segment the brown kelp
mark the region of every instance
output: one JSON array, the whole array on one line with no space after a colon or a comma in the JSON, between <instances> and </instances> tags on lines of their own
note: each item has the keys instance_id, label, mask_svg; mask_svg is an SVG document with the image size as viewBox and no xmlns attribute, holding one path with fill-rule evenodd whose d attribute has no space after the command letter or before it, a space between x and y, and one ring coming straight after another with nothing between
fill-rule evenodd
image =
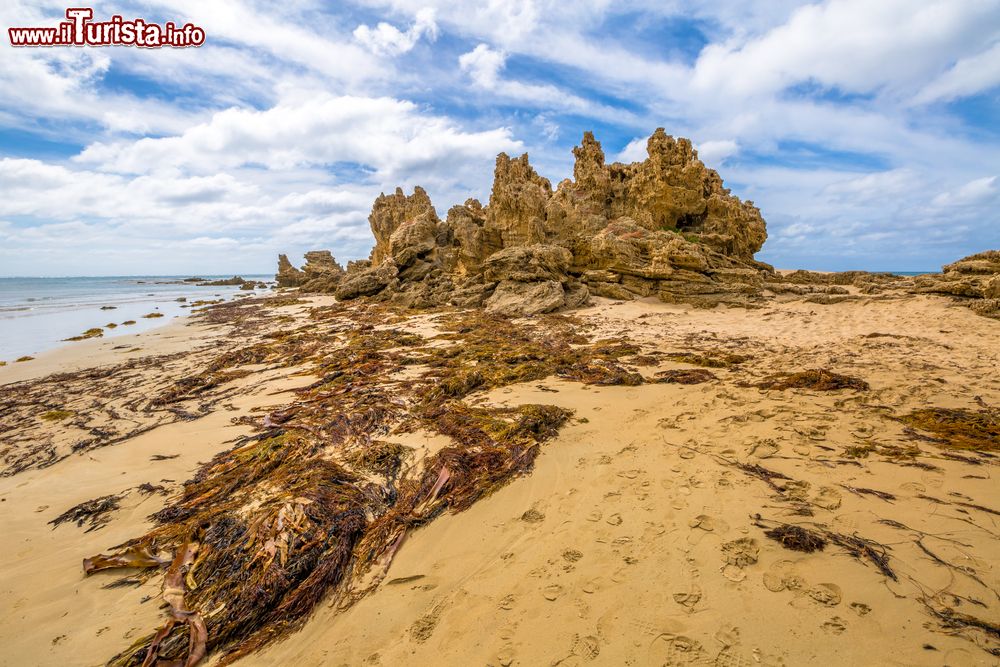
<instances>
[{"instance_id":1,"label":"brown kelp","mask_svg":"<svg viewBox=\"0 0 1000 667\"><path fill-rule=\"evenodd\" d=\"M245 364L284 363L291 356L318 379L297 391L293 402L254 421L257 432L206 462L154 518L157 525L147 533L84 563L87 574L112 567L142 567L150 573L164 570L163 595L168 610L165 624L114 657L110 665L154 664L159 661L193 665L209 652L221 652L223 665L290 633L304 621L318 602L331 594L347 604L379 583L408 532L447 511L461 511L533 467L541 443L554 436L572 413L553 405L492 406L465 402L470 394L516 383L555 378L598 385L635 385L643 377L620 362L639 348L624 339L590 341L573 318L551 315L520 323L474 311L420 314L416 325L384 306L357 302L312 309L309 324L216 357L196 382L175 383L158 394L152 405L200 400L199 392L216 374L238 372ZM447 438L447 445L421 457L405 445L407 433L435 433ZM218 307L239 318L245 312L225 303Z\"/></svg>"},{"instance_id":2,"label":"brown kelp","mask_svg":"<svg viewBox=\"0 0 1000 667\"><path fill-rule=\"evenodd\" d=\"M1000 411L987 408L980 410L937 408L926 408L913 411L900 418L903 423L912 428L933 434L932 442L948 448L990 452L1000 450Z\"/></svg>"},{"instance_id":3,"label":"brown kelp","mask_svg":"<svg viewBox=\"0 0 1000 667\"><path fill-rule=\"evenodd\" d=\"M780 373L769 376L752 386L763 389L776 390L799 389L809 389L819 391L831 391L843 389L850 389L858 391L867 391L869 387L868 383L856 377L841 374L825 369L811 369L793 373Z\"/></svg>"}]
</instances>

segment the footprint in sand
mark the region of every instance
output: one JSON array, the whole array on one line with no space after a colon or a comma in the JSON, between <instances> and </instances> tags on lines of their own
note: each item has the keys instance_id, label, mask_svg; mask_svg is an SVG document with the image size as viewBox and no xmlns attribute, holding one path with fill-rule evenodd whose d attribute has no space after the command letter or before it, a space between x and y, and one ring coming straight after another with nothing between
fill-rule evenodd
<instances>
[{"instance_id":1,"label":"footprint in sand","mask_svg":"<svg viewBox=\"0 0 1000 667\"><path fill-rule=\"evenodd\" d=\"M813 504L824 509L830 510L834 510L840 507L842 502L841 494L834 488L825 486L820 488L819 492L813 500Z\"/></svg>"},{"instance_id":2,"label":"footprint in sand","mask_svg":"<svg viewBox=\"0 0 1000 667\"><path fill-rule=\"evenodd\" d=\"M838 585L830 583L822 583L806 591L810 598L823 605L828 606L835 606L841 603L842 597L842 591Z\"/></svg>"},{"instance_id":3,"label":"footprint in sand","mask_svg":"<svg viewBox=\"0 0 1000 667\"><path fill-rule=\"evenodd\" d=\"M593 635L582 636L578 635L574 635L571 653L588 661L596 659L600 653L600 643L597 637Z\"/></svg>"},{"instance_id":4,"label":"footprint in sand","mask_svg":"<svg viewBox=\"0 0 1000 667\"><path fill-rule=\"evenodd\" d=\"M577 562L583 557L583 553L581 551L574 549L567 549L562 552L562 558L568 562L573 563Z\"/></svg>"},{"instance_id":5,"label":"footprint in sand","mask_svg":"<svg viewBox=\"0 0 1000 667\"><path fill-rule=\"evenodd\" d=\"M546 600L550 601L554 601L560 598L564 592L564 587L559 584L552 584L545 587L542 592Z\"/></svg>"},{"instance_id":6,"label":"footprint in sand","mask_svg":"<svg viewBox=\"0 0 1000 667\"><path fill-rule=\"evenodd\" d=\"M761 459L765 459L773 456L778 453L780 447L774 440L766 439L752 445L748 450L748 454L755 456Z\"/></svg>"},{"instance_id":7,"label":"footprint in sand","mask_svg":"<svg viewBox=\"0 0 1000 667\"><path fill-rule=\"evenodd\" d=\"M509 594L502 598L498 604L498 608L504 610L512 610L516 602L516 598L513 594Z\"/></svg>"},{"instance_id":8,"label":"footprint in sand","mask_svg":"<svg viewBox=\"0 0 1000 667\"><path fill-rule=\"evenodd\" d=\"M689 527L700 529L707 532L711 532L724 525L724 523L712 516L706 514L702 514L693 518L689 523Z\"/></svg>"},{"instance_id":9,"label":"footprint in sand","mask_svg":"<svg viewBox=\"0 0 1000 667\"><path fill-rule=\"evenodd\" d=\"M647 658L644 664L657 665L667 665L686 666L707 664L709 659L701 643L696 640L682 635L660 634L651 643L647 651Z\"/></svg>"},{"instance_id":10,"label":"footprint in sand","mask_svg":"<svg viewBox=\"0 0 1000 667\"><path fill-rule=\"evenodd\" d=\"M715 633L714 638L725 648L729 648L738 645L740 641L740 630L737 626L724 625Z\"/></svg>"},{"instance_id":11,"label":"footprint in sand","mask_svg":"<svg viewBox=\"0 0 1000 667\"><path fill-rule=\"evenodd\" d=\"M592 511L586 516L587 520L592 522L596 522L600 521L603 516L603 514L600 509L596 509Z\"/></svg>"},{"instance_id":12,"label":"footprint in sand","mask_svg":"<svg viewBox=\"0 0 1000 667\"><path fill-rule=\"evenodd\" d=\"M759 547L756 541L752 538L745 537L723 544L721 550L724 563L722 570L723 576L729 580L735 582L743 581L746 577L745 568L758 562Z\"/></svg>"},{"instance_id":13,"label":"footprint in sand","mask_svg":"<svg viewBox=\"0 0 1000 667\"><path fill-rule=\"evenodd\" d=\"M851 610L859 616L863 617L871 612L871 607L865 603L857 602L852 602L850 605Z\"/></svg>"},{"instance_id":14,"label":"footprint in sand","mask_svg":"<svg viewBox=\"0 0 1000 667\"><path fill-rule=\"evenodd\" d=\"M795 562L787 560L782 560L773 564L763 576L763 582L766 589L772 592L779 592L785 590L797 591L805 587L805 580L797 573Z\"/></svg>"},{"instance_id":15,"label":"footprint in sand","mask_svg":"<svg viewBox=\"0 0 1000 667\"><path fill-rule=\"evenodd\" d=\"M420 618L411 625L410 630L410 634L413 641L421 643L430 638L439 620L439 612L433 611Z\"/></svg>"},{"instance_id":16,"label":"footprint in sand","mask_svg":"<svg viewBox=\"0 0 1000 667\"><path fill-rule=\"evenodd\" d=\"M821 629L831 634L838 635L843 634L847 628L845 620L838 616L835 616L822 624Z\"/></svg>"},{"instance_id":17,"label":"footprint in sand","mask_svg":"<svg viewBox=\"0 0 1000 667\"><path fill-rule=\"evenodd\" d=\"M623 519L620 513L614 513L607 518L606 522L611 525L617 526L623 524Z\"/></svg>"},{"instance_id":18,"label":"footprint in sand","mask_svg":"<svg viewBox=\"0 0 1000 667\"><path fill-rule=\"evenodd\" d=\"M693 611L694 607L702 600L702 591L700 587L693 583L688 591L677 592L673 594L674 601L689 611Z\"/></svg>"},{"instance_id":19,"label":"footprint in sand","mask_svg":"<svg viewBox=\"0 0 1000 667\"><path fill-rule=\"evenodd\" d=\"M782 494L787 500L795 502L805 502L808 498L808 493L810 486L809 482L797 480L790 480L785 483Z\"/></svg>"}]
</instances>

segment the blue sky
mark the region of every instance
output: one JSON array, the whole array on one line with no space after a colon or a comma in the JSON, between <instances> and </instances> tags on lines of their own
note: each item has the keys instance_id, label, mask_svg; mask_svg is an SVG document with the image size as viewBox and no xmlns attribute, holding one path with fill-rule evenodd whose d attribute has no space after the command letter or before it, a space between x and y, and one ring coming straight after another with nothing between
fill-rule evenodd
<instances>
[{"instance_id":1,"label":"blue sky","mask_svg":"<svg viewBox=\"0 0 1000 667\"><path fill-rule=\"evenodd\" d=\"M572 173L572 148L585 130L594 130L610 161L643 159L645 139L658 126L693 140L706 164L718 169L733 192L758 204L768 223L769 239L758 257L783 268L926 270L1000 243L1000 0L852 0L751 2L488 0L364 0L356 3L153 0L96 3L94 15L194 23L207 31L206 45L196 49L79 48L13 49L3 34L0 56L0 276L272 272L276 255L329 247L341 261L366 256L372 243L366 217L378 192L423 185L441 213L471 196L487 201L495 154L528 152L535 167L555 184ZM1 27L56 25L67 5L14 1L0 7Z\"/></svg>"}]
</instances>

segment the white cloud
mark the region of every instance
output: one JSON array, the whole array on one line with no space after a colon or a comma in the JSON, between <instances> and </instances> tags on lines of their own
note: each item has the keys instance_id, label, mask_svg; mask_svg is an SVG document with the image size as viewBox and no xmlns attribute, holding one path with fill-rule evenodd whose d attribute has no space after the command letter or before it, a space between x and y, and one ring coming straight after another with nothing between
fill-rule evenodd
<instances>
[{"instance_id":1,"label":"white cloud","mask_svg":"<svg viewBox=\"0 0 1000 667\"><path fill-rule=\"evenodd\" d=\"M209 174L221 169L257 165L276 170L354 162L372 168L374 181L385 183L404 180L427 169L430 180L438 177L434 170L446 157L453 166L470 159L489 159L500 151L520 148L506 128L467 133L445 117L423 114L414 103L394 99L321 95L305 100L282 103L263 111L233 108L214 114L209 121L193 126L178 136L91 144L74 161L106 171L139 174L174 168Z\"/></svg>"},{"instance_id":2,"label":"white cloud","mask_svg":"<svg viewBox=\"0 0 1000 667\"><path fill-rule=\"evenodd\" d=\"M414 22L409 29L403 32L389 23L381 22L374 28L361 24L354 30L353 35L360 43L375 54L395 56L410 51L422 37L426 36L430 41L434 41L439 33L435 19L435 10L431 8L423 8L417 12Z\"/></svg>"},{"instance_id":3,"label":"white cloud","mask_svg":"<svg viewBox=\"0 0 1000 667\"><path fill-rule=\"evenodd\" d=\"M749 96L766 95L800 83L812 82L853 92L870 93L883 88L904 89L919 85L939 69L943 54L961 53L996 29L988 19L997 12L995 2L956 3L949 0L937 0L916 5L908 0L831 0L824 3L798 8L788 21L762 36L743 43L712 44L704 49L696 64L693 83L700 91L717 90L730 95Z\"/></svg>"},{"instance_id":4,"label":"white cloud","mask_svg":"<svg viewBox=\"0 0 1000 667\"><path fill-rule=\"evenodd\" d=\"M638 137L631 140L622 150L617 157L617 161L628 163L643 161L648 157L647 148L648 137Z\"/></svg>"},{"instance_id":5,"label":"white cloud","mask_svg":"<svg viewBox=\"0 0 1000 667\"><path fill-rule=\"evenodd\" d=\"M990 48L976 55L960 60L946 72L923 88L914 99L918 104L936 101L949 101L959 97L975 94L992 88L1000 84L1000 41Z\"/></svg>"},{"instance_id":6,"label":"white cloud","mask_svg":"<svg viewBox=\"0 0 1000 667\"><path fill-rule=\"evenodd\" d=\"M506 63L507 54L480 43L472 51L462 54L459 58L459 68L468 75L475 86L489 93L489 97L497 101L514 102L535 108L545 108L566 112L580 113L599 119L626 122L634 118L633 113L591 101L550 84L535 84L514 80L504 80L500 75Z\"/></svg>"},{"instance_id":7,"label":"white cloud","mask_svg":"<svg viewBox=\"0 0 1000 667\"><path fill-rule=\"evenodd\" d=\"M462 71L468 74L475 84L484 88L493 89L497 85L499 72L505 66L506 56L502 51L492 49L486 44L480 43L472 51L462 54L459 58L459 64Z\"/></svg>"},{"instance_id":8,"label":"white cloud","mask_svg":"<svg viewBox=\"0 0 1000 667\"><path fill-rule=\"evenodd\" d=\"M696 145L697 150L700 158L704 163L710 166L718 166L724 163L726 159L739 153L739 144L733 140L727 139L725 140L713 140L701 142Z\"/></svg>"},{"instance_id":9,"label":"white cloud","mask_svg":"<svg viewBox=\"0 0 1000 667\"><path fill-rule=\"evenodd\" d=\"M999 192L996 176L980 178L970 181L955 189L940 194L934 198L933 204L940 207L968 206L987 203L996 199Z\"/></svg>"}]
</instances>

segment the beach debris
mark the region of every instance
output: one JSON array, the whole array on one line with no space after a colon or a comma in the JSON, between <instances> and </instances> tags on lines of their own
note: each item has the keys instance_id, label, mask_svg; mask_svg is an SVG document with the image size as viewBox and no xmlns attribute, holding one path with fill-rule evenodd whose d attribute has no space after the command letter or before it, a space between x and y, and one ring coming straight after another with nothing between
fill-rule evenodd
<instances>
[{"instance_id":1,"label":"beach debris","mask_svg":"<svg viewBox=\"0 0 1000 667\"><path fill-rule=\"evenodd\" d=\"M778 542L787 549L809 553L816 551L822 551L826 545L826 540L819 534L799 526L784 524L764 531L764 535Z\"/></svg>"},{"instance_id":2,"label":"beach debris","mask_svg":"<svg viewBox=\"0 0 1000 667\"><path fill-rule=\"evenodd\" d=\"M76 522L77 527L82 527L86 523L90 526L83 532L90 532L104 527L111 519L110 515L119 509L123 495L113 494L85 501L69 509L48 523L55 528L65 522Z\"/></svg>"},{"instance_id":3,"label":"beach debris","mask_svg":"<svg viewBox=\"0 0 1000 667\"><path fill-rule=\"evenodd\" d=\"M103 336L104 332L103 328L99 327L95 327L87 330L79 335L64 339L64 341L80 341L92 338L101 337Z\"/></svg>"},{"instance_id":4,"label":"beach debris","mask_svg":"<svg viewBox=\"0 0 1000 667\"><path fill-rule=\"evenodd\" d=\"M768 469L758 464L750 464L741 462L725 461L748 475L762 480L779 493L784 492L785 487L777 484L773 480L777 479L791 481L791 478L779 472Z\"/></svg>"},{"instance_id":5,"label":"beach debris","mask_svg":"<svg viewBox=\"0 0 1000 667\"><path fill-rule=\"evenodd\" d=\"M148 319L161 318L165 316L161 313L157 312L152 312L142 316L143 318Z\"/></svg>"},{"instance_id":6,"label":"beach debris","mask_svg":"<svg viewBox=\"0 0 1000 667\"><path fill-rule=\"evenodd\" d=\"M117 306L107 305L100 307L100 310L104 310L104 311L117 309Z\"/></svg>"},{"instance_id":7,"label":"beach debris","mask_svg":"<svg viewBox=\"0 0 1000 667\"><path fill-rule=\"evenodd\" d=\"M856 495L871 495L889 502L896 500L896 496L890 493L862 487L858 487L842 484L840 484L841 487Z\"/></svg>"},{"instance_id":8,"label":"beach debris","mask_svg":"<svg viewBox=\"0 0 1000 667\"><path fill-rule=\"evenodd\" d=\"M663 358L673 361L712 368L731 368L750 360L751 356L732 353L722 350L712 350L704 352L673 352L664 354Z\"/></svg>"},{"instance_id":9,"label":"beach debris","mask_svg":"<svg viewBox=\"0 0 1000 667\"><path fill-rule=\"evenodd\" d=\"M673 369L656 373L654 382L659 383L673 383L687 385L699 384L717 379L713 373L703 369Z\"/></svg>"},{"instance_id":10,"label":"beach debris","mask_svg":"<svg viewBox=\"0 0 1000 667\"><path fill-rule=\"evenodd\" d=\"M39 418L46 421L62 421L75 415L73 411L55 409L54 410L50 410L40 415Z\"/></svg>"},{"instance_id":11,"label":"beach debris","mask_svg":"<svg viewBox=\"0 0 1000 667\"><path fill-rule=\"evenodd\" d=\"M127 320L122 322L122 326L126 326L135 325L137 321L133 320Z\"/></svg>"},{"instance_id":12,"label":"beach debris","mask_svg":"<svg viewBox=\"0 0 1000 667\"><path fill-rule=\"evenodd\" d=\"M808 389L819 391L831 391L843 389L850 389L858 391L867 391L869 387L868 383L856 377L841 374L825 369L812 369L793 373L780 373L768 376L759 382L750 386L771 390Z\"/></svg>"},{"instance_id":13,"label":"beach debris","mask_svg":"<svg viewBox=\"0 0 1000 667\"><path fill-rule=\"evenodd\" d=\"M26 355L15 359L15 363L27 362L28 361L34 360L34 356Z\"/></svg>"},{"instance_id":14,"label":"beach debris","mask_svg":"<svg viewBox=\"0 0 1000 667\"><path fill-rule=\"evenodd\" d=\"M787 549L808 552L823 550L829 542L844 549L848 554L861 561L871 563L880 572L894 581L899 580L891 567L888 555L889 547L873 540L856 535L847 535L830 530L820 525L813 524L808 527L801 525L791 524L763 519L759 514L754 516L754 525L765 529L764 535L778 542Z\"/></svg>"},{"instance_id":15,"label":"beach debris","mask_svg":"<svg viewBox=\"0 0 1000 667\"><path fill-rule=\"evenodd\" d=\"M1000 451L1000 410L993 408L986 408L979 410L939 408L926 408L913 411L901 417L900 421L910 427L930 433L934 437L925 439L940 446L956 449L970 450L987 452Z\"/></svg>"}]
</instances>

